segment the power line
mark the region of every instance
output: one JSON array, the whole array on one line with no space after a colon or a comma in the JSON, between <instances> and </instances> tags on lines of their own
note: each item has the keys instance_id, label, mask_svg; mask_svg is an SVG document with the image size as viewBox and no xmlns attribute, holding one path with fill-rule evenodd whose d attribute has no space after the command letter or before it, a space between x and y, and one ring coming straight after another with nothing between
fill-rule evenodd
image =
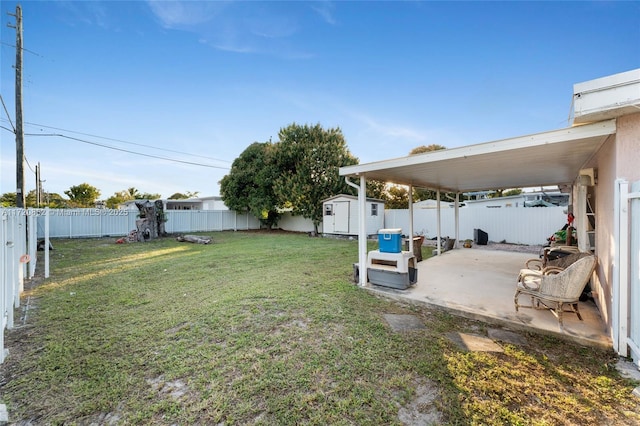
<instances>
[{"instance_id":1,"label":"power line","mask_svg":"<svg viewBox=\"0 0 640 426\"><path fill-rule=\"evenodd\" d=\"M101 147L136 155L168 161L185 164L218 169L229 170L229 167L214 166L209 164L199 163L182 160L175 159L132 151L121 148L86 140L62 134L24 134L30 136L55 137L59 137L68 139Z\"/></svg>"},{"instance_id":2,"label":"power line","mask_svg":"<svg viewBox=\"0 0 640 426\"><path fill-rule=\"evenodd\" d=\"M23 47L22 50L25 52L27 52L40 57L44 58L44 56L36 52L30 50ZM11 44L4 42L0 42L0 44L11 47L12 48L16 48L16 45ZM14 15L10 14L8 15L12 15L12 16Z\"/></svg>"},{"instance_id":3,"label":"power line","mask_svg":"<svg viewBox=\"0 0 640 426\"><path fill-rule=\"evenodd\" d=\"M0 101L1 101L6 114L7 114L8 119L7 120L11 125L13 129L13 133L15 134L16 130L15 126L14 126L12 121L10 115L3 98L1 94L0 95Z\"/></svg>"},{"instance_id":4,"label":"power line","mask_svg":"<svg viewBox=\"0 0 640 426\"><path fill-rule=\"evenodd\" d=\"M30 164L26 156L25 154L24 159L29 169L34 173L36 173Z\"/></svg>"},{"instance_id":5,"label":"power line","mask_svg":"<svg viewBox=\"0 0 640 426\"><path fill-rule=\"evenodd\" d=\"M227 163L231 163L231 161L221 159L212 157L205 156L200 154L194 154L181 151L164 148L157 147L150 145L132 142L120 139L111 138L93 134L80 132L56 127L44 125L36 123L25 122L25 124L50 129L71 133L112 141L126 144L148 148L185 155L207 159Z\"/></svg>"}]
</instances>

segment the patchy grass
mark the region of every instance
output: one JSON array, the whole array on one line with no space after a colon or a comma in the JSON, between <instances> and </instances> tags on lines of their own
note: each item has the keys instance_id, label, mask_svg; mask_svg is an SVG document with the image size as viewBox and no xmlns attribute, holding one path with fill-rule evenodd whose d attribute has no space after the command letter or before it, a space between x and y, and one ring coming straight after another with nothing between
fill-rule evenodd
<instances>
[{"instance_id":1,"label":"patchy grass","mask_svg":"<svg viewBox=\"0 0 640 426\"><path fill-rule=\"evenodd\" d=\"M52 277L24 293L30 307L27 323L7 333L10 356L5 362L0 393L13 421L30 421L36 424L83 424L112 422L119 424L386 424L400 424L397 412L414 401L426 384L438 394L428 408L417 403L419 411L437 410L439 424L638 424L640 407L630 394L635 384L621 378L612 366L614 354L536 335L527 335L528 347L504 346L505 353L476 353L462 351L444 336L449 331L483 333L485 325L437 312L382 300L350 283L353 262L357 259L357 242L310 237L290 233L212 233L213 245L195 245L167 239L145 243L116 245L112 239L58 240L52 253ZM406 333L393 333L382 318L384 313L409 313L419 316L428 328Z\"/></svg>"}]
</instances>

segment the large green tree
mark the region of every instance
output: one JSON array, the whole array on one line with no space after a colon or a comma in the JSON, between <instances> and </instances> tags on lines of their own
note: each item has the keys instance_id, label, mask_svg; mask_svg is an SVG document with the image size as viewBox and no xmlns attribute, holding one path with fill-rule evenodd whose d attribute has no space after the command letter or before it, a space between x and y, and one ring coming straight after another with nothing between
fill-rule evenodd
<instances>
[{"instance_id":1,"label":"large green tree","mask_svg":"<svg viewBox=\"0 0 640 426\"><path fill-rule=\"evenodd\" d=\"M69 198L71 207L94 207L96 201L100 195L100 191L95 187L86 183L82 183L82 184L70 187L70 189L64 192Z\"/></svg>"},{"instance_id":2,"label":"large green tree","mask_svg":"<svg viewBox=\"0 0 640 426\"><path fill-rule=\"evenodd\" d=\"M255 216L269 229L276 225L280 217L278 206L278 198L275 193L273 184L279 174L275 160L275 146L270 142L261 143L255 142L245 149L233 163L229 174L225 175L220 182L221 197L229 208L236 211L249 211Z\"/></svg>"},{"instance_id":3,"label":"large green tree","mask_svg":"<svg viewBox=\"0 0 640 426\"><path fill-rule=\"evenodd\" d=\"M64 199L60 194L46 192L42 194L39 207L62 208L68 208L68 200ZM15 207L16 203L16 192L8 192L10 193L5 193L0 196L0 207ZM31 189L25 198L25 207L30 208L38 207L36 199L36 191Z\"/></svg>"},{"instance_id":4,"label":"large green tree","mask_svg":"<svg viewBox=\"0 0 640 426\"><path fill-rule=\"evenodd\" d=\"M370 198L380 199L383 200L387 200L387 183L383 181L375 180L366 180L366 196Z\"/></svg>"},{"instance_id":5,"label":"large green tree","mask_svg":"<svg viewBox=\"0 0 640 426\"><path fill-rule=\"evenodd\" d=\"M408 209L408 187L401 185L389 185L387 189L385 203L385 208L390 209Z\"/></svg>"},{"instance_id":6,"label":"large green tree","mask_svg":"<svg viewBox=\"0 0 640 426\"><path fill-rule=\"evenodd\" d=\"M277 145L277 168L280 174L274 183L275 194L279 197L280 205L292 207L294 215L299 215L312 220L316 231L323 218L321 200L340 193L353 193L352 188L346 184L343 177L339 176L339 167L357 164L358 160L349 151L340 128L323 129L318 123L314 126L293 124L279 130L279 141Z\"/></svg>"},{"instance_id":7,"label":"large green tree","mask_svg":"<svg viewBox=\"0 0 640 426\"><path fill-rule=\"evenodd\" d=\"M16 193L14 192L9 192L2 194L0 197L0 206L6 208L11 207L15 207L16 205ZM28 207L28 204L26 200L25 199L25 204L26 202Z\"/></svg>"}]
</instances>

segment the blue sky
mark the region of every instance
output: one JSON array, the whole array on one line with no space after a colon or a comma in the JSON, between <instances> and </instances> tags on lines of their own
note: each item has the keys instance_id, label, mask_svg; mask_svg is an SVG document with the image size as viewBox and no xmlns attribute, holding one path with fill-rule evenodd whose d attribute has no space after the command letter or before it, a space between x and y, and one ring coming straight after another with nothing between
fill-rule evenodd
<instances>
[{"instance_id":1,"label":"blue sky","mask_svg":"<svg viewBox=\"0 0 640 426\"><path fill-rule=\"evenodd\" d=\"M219 180L227 173L232 161L252 142L277 141L279 129L293 123L341 127L350 150L362 163L404 156L414 147L436 143L450 148L568 127L573 84L640 67L640 2L313 2L23 1L24 36L24 118L26 135L24 152L32 169L40 161L45 191L60 193L84 181L101 189L102 199L129 187L167 197L176 192L197 191L202 195L219 195ZM0 125L8 129L15 118L14 93L15 31L6 25L16 21L6 12L15 13L16 1L1 1L1 93L10 115L2 110ZM15 192L15 139L13 133L0 128L1 170L0 193ZM203 165L207 167L141 156L97 146L92 143ZM35 175L26 165L26 190L35 189ZM86 141L50 136L44 134L61 134Z\"/></svg>"}]
</instances>

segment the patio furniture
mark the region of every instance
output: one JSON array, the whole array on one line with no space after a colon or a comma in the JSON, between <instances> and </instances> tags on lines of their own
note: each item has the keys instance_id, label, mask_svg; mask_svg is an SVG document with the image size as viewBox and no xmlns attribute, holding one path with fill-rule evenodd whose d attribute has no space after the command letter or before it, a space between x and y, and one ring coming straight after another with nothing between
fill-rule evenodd
<instances>
[{"instance_id":1,"label":"patio furniture","mask_svg":"<svg viewBox=\"0 0 640 426\"><path fill-rule=\"evenodd\" d=\"M549 267L554 267L564 269L583 257L589 256L593 255L589 252L582 252L578 251L567 255L553 259L534 259L530 259L525 262L525 269L537 271L541 271Z\"/></svg>"},{"instance_id":2,"label":"patio furniture","mask_svg":"<svg viewBox=\"0 0 640 426\"><path fill-rule=\"evenodd\" d=\"M514 298L516 313L520 306L538 309L548 309L557 317L560 327L563 328L563 312L575 312L580 320L582 319L577 306L581 294L591 277L596 265L596 256L588 255L576 261L563 270L551 266L548 271L528 271L524 270L520 273ZM518 304L520 295L531 296L531 306ZM565 311L565 306L569 307L571 311Z\"/></svg>"},{"instance_id":3,"label":"patio furniture","mask_svg":"<svg viewBox=\"0 0 640 426\"><path fill-rule=\"evenodd\" d=\"M541 270L548 266L558 266L564 268L577 260L580 256L577 258L572 254L581 253L577 246L558 246L556 247L547 247L543 248L543 251L539 258L528 259L525 263L526 269L533 270ZM592 253L584 253L584 255L589 255ZM568 259L562 260L565 258L570 258Z\"/></svg>"}]
</instances>

